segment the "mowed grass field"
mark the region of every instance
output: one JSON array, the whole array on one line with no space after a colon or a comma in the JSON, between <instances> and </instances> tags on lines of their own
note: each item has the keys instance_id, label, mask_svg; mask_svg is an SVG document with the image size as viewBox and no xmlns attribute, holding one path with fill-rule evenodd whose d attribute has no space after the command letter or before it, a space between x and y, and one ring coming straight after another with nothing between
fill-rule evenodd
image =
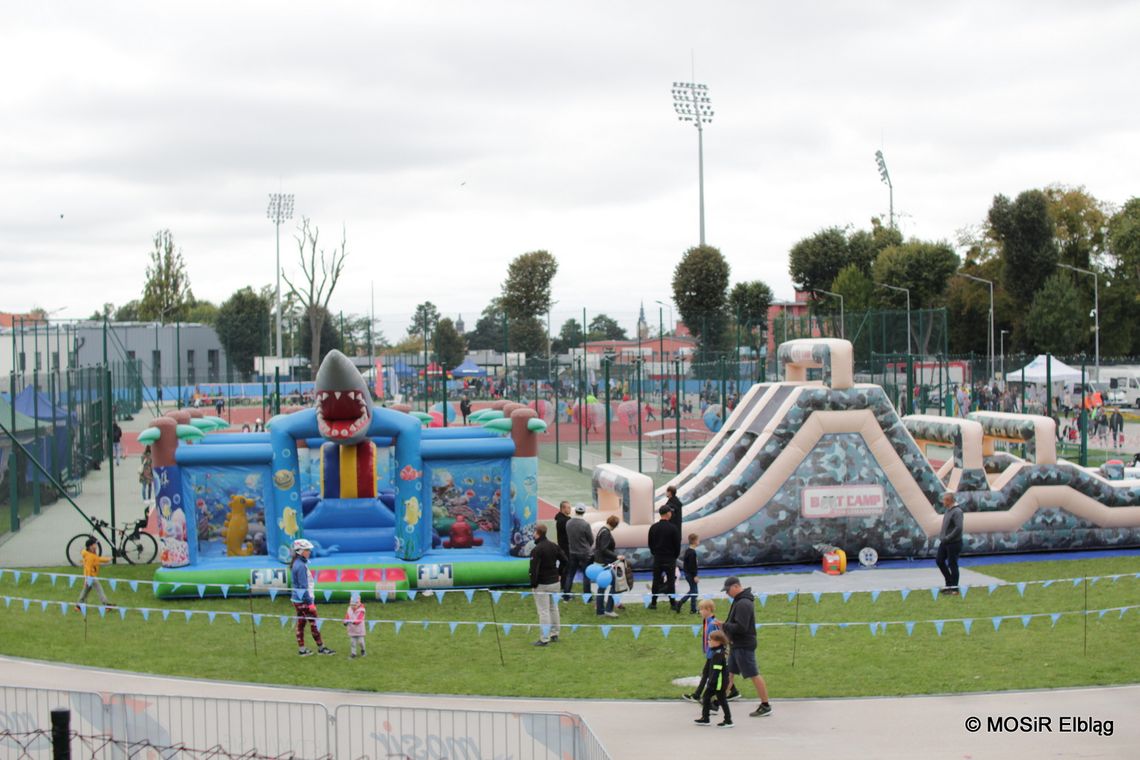
<instances>
[{"instance_id":1,"label":"mowed grass field","mask_svg":"<svg viewBox=\"0 0 1140 760\"><path fill-rule=\"evenodd\" d=\"M90 610L85 618L70 607L81 587L24 573L18 582L9 570L0 579L0 595L10 598L0 608L0 654L175 676L358 690L543 697L676 698L685 690L670 681L700 673L700 643L690 630L698 616L629 604L618 620L596 618L592 606L576 600L562 606L563 640L544 648L534 647L536 614L533 599L506 592L495 606L487 592L476 592L472 604L460 593L397 602L368 604L368 619L382 621L368 635L368 657L350 661L343 625L344 604L319 603L326 643L337 650L335 657L297 657L291 619L284 627L278 617L293 614L287 598L156 600L145 584L132 592L124 582L108 594L128 612ZM757 655L773 698L923 694L1139 682L1140 610L1084 615L1083 611L1140 605L1140 555L1099 559L970 566L975 570L1012 582L1126 574L1092 583L1029 583L1020 594L1016 586L973 587L965 598L933 597L927 589L914 589L904 601L898 591L884 591L873 601L870 593L823 594L818 603L808 593L790 601L785 594L770 595L756 613L760 624L799 622L805 625L762 627ZM153 568L106 567L105 577L149 580ZM1019 618L1005 619L995 632L992 616L1043 615L1024 626ZM473 622L513 623L510 633L487 624L480 634ZM70 602L65 616L57 603L42 610L38 600ZM234 621L231 612L265 615L256 627L248 614ZM217 612L212 623L203 613L186 618L182 610ZM74 572L73 568L38 568L37 572ZM718 617L727 613L728 601L718 602ZM871 635L869 622L888 622ZM599 621L615 624L604 637ZM946 620L940 636L931 620ZM154 609L144 621L138 607ZM968 636L961 618L973 620ZM630 625L644 626L635 639ZM1054 623L1046 613L1065 613ZM658 625L673 625L667 637ZM903 621L915 622L909 636ZM453 632L447 622L460 622Z\"/></svg>"}]
</instances>

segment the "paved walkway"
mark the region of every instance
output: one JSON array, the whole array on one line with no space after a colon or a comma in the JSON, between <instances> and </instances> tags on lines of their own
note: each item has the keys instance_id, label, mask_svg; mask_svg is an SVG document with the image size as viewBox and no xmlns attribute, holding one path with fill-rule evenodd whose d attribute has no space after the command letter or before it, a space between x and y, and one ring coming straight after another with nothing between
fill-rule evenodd
<instances>
[{"instance_id":1,"label":"paved walkway","mask_svg":"<svg viewBox=\"0 0 1140 760\"><path fill-rule=\"evenodd\" d=\"M738 712L737 727L730 730L693 726L697 707L682 702L480 698L390 694L290 688L169 678L44 663L0 657L0 683L13 686L110 691L322 703L331 709L341 704L355 704L505 711L570 711L581 715L615 759L702 757L825 758L837 756L936 760L1026 757L1075 758L1135 758L1140 756L1140 686L899 698L774 700L774 715L763 719L749 718L752 702L733 703ZM989 718L1052 717L1051 731L999 733L987 729ZM1063 731L1061 720L1068 716L1103 721L1102 733ZM981 729L973 734L966 728L969 718L981 719Z\"/></svg>"}]
</instances>

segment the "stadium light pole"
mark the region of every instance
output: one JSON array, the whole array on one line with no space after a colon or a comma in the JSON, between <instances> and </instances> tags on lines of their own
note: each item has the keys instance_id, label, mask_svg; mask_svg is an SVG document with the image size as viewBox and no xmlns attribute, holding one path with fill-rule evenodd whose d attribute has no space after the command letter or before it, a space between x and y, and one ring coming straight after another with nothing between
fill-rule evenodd
<instances>
[{"instance_id":1,"label":"stadium light pole","mask_svg":"<svg viewBox=\"0 0 1140 760\"><path fill-rule=\"evenodd\" d=\"M1057 266L1077 272L1092 276L1094 280L1094 315L1095 321L1094 325L1095 339L1095 380L1099 382L1099 308L1098 277L1097 273L1093 271L1061 263Z\"/></svg>"},{"instance_id":2,"label":"stadium light pole","mask_svg":"<svg viewBox=\"0 0 1140 760\"><path fill-rule=\"evenodd\" d=\"M280 227L283 222L291 219L293 215L294 198L293 194L270 193L267 213L267 218L274 223L276 232L276 357L279 367L282 356L282 328L281 295L280 237Z\"/></svg>"},{"instance_id":3,"label":"stadium light pole","mask_svg":"<svg viewBox=\"0 0 1140 760\"><path fill-rule=\"evenodd\" d=\"M907 325L907 335L908 339L907 346L907 353L911 354L911 309L910 290L904 287L891 285L884 283L876 283L881 287L887 288L893 290L906 293Z\"/></svg>"},{"instance_id":4,"label":"stadium light pole","mask_svg":"<svg viewBox=\"0 0 1140 760\"><path fill-rule=\"evenodd\" d=\"M822 289L816 288L814 292L822 293L839 299L840 309L840 331L841 335L840 337L845 339L844 314L844 299L842 295L837 293Z\"/></svg>"},{"instance_id":5,"label":"stadium light pole","mask_svg":"<svg viewBox=\"0 0 1140 760\"><path fill-rule=\"evenodd\" d=\"M990 302L989 313L989 334L988 338L989 360L989 375L992 380L994 376L994 298L993 281L978 277L962 272L958 272L957 275L967 279L988 285L989 289Z\"/></svg>"},{"instance_id":6,"label":"stadium light pole","mask_svg":"<svg viewBox=\"0 0 1140 760\"><path fill-rule=\"evenodd\" d=\"M699 239L701 247L705 245L705 227L703 177L703 125L711 122L714 113L708 91L707 85L688 82L673 82L672 91L675 111L679 121L693 123L698 132L699 190Z\"/></svg>"},{"instance_id":7,"label":"stadium light pole","mask_svg":"<svg viewBox=\"0 0 1140 760\"><path fill-rule=\"evenodd\" d=\"M875 154L876 161L882 182L888 186L889 190L889 224L892 230L895 226L893 208L893 186L882 151L878 149Z\"/></svg>"}]
</instances>

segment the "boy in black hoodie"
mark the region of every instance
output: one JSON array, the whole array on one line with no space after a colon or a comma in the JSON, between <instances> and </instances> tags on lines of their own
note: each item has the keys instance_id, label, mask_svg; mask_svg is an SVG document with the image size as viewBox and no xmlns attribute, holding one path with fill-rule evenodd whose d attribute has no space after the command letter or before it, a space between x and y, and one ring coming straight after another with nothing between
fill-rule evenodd
<instances>
[{"instance_id":1,"label":"boy in black hoodie","mask_svg":"<svg viewBox=\"0 0 1140 760\"><path fill-rule=\"evenodd\" d=\"M710 714L714 697L722 711L723 720L716 725L720 727L733 727L733 723L726 693L728 681L726 648L727 638L720 630L712 632L709 636L710 651L709 672L709 679L704 691L702 701L702 716L694 721L698 725L705 726L710 725Z\"/></svg>"}]
</instances>

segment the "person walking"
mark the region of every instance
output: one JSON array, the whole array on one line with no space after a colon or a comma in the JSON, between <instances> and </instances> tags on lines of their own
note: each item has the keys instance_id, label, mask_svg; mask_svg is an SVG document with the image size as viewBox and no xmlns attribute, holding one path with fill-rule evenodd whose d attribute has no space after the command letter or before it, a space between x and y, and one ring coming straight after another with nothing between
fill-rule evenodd
<instances>
[{"instance_id":1,"label":"person walking","mask_svg":"<svg viewBox=\"0 0 1140 760\"><path fill-rule=\"evenodd\" d=\"M590 578L586 574L586 569L593 561L593 554L594 536L591 526L584 518L586 511L586 506L580 503L574 507L574 516L566 522L566 532L569 549L569 560L568 569L563 578L563 588L564 596L572 593L573 583L578 572L582 572L583 582L583 592L589 596L592 590Z\"/></svg>"},{"instance_id":2,"label":"person walking","mask_svg":"<svg viewBox=\"0 0 1140 760\"><path fill-rule=\"evenodd\" d=\"M710 650L708 663L709 677L701 700L702 716L694 721L697 725L706 726L710 724L710 714L714 698L719 706L723 720L716 725L720 727L733 727L733 723L727 696L728 675L726 671L727 658L726 653L727 638L722 631L716 630L709 635Z\"/></svg>"},{"instance_id":3,"label":"person walking","mask_svg":"<svg viewBox=\"0 0 1140 760\"><path fill-rule=\"evenodd\" d=\"M294 558L291 565L291 581L292 585L291 600L296 612L296 637L299 656L308 656L314 653L305 646L305 626L308 622L313 640L317 648L317 653L323 655L334 655L334 651L324 645L317 623L317 610L315 605L314 584L312 576L307 564L314 545L304 538L293 541Z\"/></svg>"},{"instance_id":4,"label":"person walking","mask_svg":"<svg viewBox=\"0 0 1140 760\"><path fill-rule=\"evenodd\" d=\"M677 606L678 613L684 605L685 599L689 599L691 615L697 613L699 570L697 552L699 544L699 534L693 533L688 536L688 545L683 554L681 561L684 578L688 586L686 594L679 599Z\"/></svg>"},{"instance_id":5,"label":"person walking","mask_svg":"<svg viewBox=\"0 0 1140 760\"><path fill-rule=\"evenodd\" d=\"M125 459L122 440L123 432L117 421L112 423L113 454L116 465Z\"/></svg>"},{"instance_id":6,"label":"person walking","mask_svg":"<svg viewBox=\"0 0 1140 760\"><path fill-rule=\"evenodd\" d=\"M540 523L535 526L535 543L530 556L530 585L535 598L540 627L540 638L534 642L534 646L546 646L553 641L558 642L560 633L560 618L558 606L560 588L559 577L559 568L567 563L567 558L557 545L547 539L547 525Z\"/></svg>"},{"instance_id":7,"label":"person walking","mask_svg":"<svg viewBox=\"0 0 1140 760\"><path fill-rule=\"evenodd\" d=\"M945 510L940 535L940 541L937 553L936 563L944 578L943 594L959 595L959 573L958 560L962 548L964 517L963 512L952 493L948 491L943 493L941 500Z\"/></svg>"},{"instance_id":8,"label":"person walking","mask_svg":"<svg viewBox=\"0 0 1140 760\"><path fill-rule=\"evenodd\" d=\"M679 603L675 598L676 564L679 554L680 537L676 527L671 521L672 509L667 503L659 509L660 519L648 530L648 547L652 556L652 583L651 587L652 599L648 609L656 609L658 595L668 594L671 608L676 613L680 608Z\"/></svg>"},{"instance_id":9,"label":"person walking","mask_svg":"<svg viewBox=\"0 0 1140 760\"><path fill-rule=\"evenodd\" d=\"M607 519L606 524L599 531L596 537L593 552L594 561L608 567L619 561L624 561L624 556L617 554L615 541L612 534L612 529L617 527L621 519L612 514ZM614 609L614 603L613 582L606 590L600 588L595 596L596 612L597 616L618 617Z\"/></svg>"},{"instance_id":10,"label":"person walking","mask_svg":"<svg viewBox=\"0 0 1140 760\"><path fill-rule=\"evenodd\" d=\"M141 498L145 505L151 501L153 493L153 466L151 446L148 444L144 449L139 470L139 481L141 485Z\"/></svg>"},{"instance_id":11,"label":"person walking","mask_svg":"<svg viewBox=\"0 0 1140 760\"><path fill-rule=\"evenodd\" d=\"M92 588L96 590L101 603L104 607L113 607L117 606L108 601L98 577L100 565L111 562L111 558L102 556L99 551L99 545L96 537L89 537L85 543L85 547L81 554L83 567L83 587L75 606L76 610L81 610Z\"/></svg>"},{"instance_id":12,"label":"person walking","mask_svg":"<svg viewBox=\"0 0 1140 760\"><path fill-rule=\"evenodd\" d=\"M695 690L682 696L686 701L702 702L708 686L711 668L711 655L710 636L714 631L719 632L722 624L715 618L715 602L711 599L703 599L699 602L698 607L702 620L702 627L701 644L704 663L700 680Z\"/></svg>"},{"instance_id":13,"label":"person walking","mask_svg":"<svg viewBox=\"0 0 1140 760\"><path fill-rule=\"evenodd\" d=\"M570 556L570 540L567 536L567 523L570 522L570 502L564 499L559 506L559 514L554 515L554 537L559 547L564 555ZM567 567L563 567L561 580L563 589L565 587L565 571L567 571Z\"/></svg>"},{"instance_id":14,"label":"person walking","mask_svg":"<svg viewBox=\"0 0 1140 760\"><path fill-rule=\"evenodd\" d=\"M731 576L725 580L723 589L733 601L722 627L731 645L728 661L728 669L730 676L728 700L740 694L734 683L734 677L738 676L751 680L756 689L761 704L748 715L752 717L766 717L772 713L765 681L759 672L755 654L757 646L754 599L750 588L743 588L739 577Z\"/></svg>"},{"instance_id":15,"label":"person walking","mask_svg":"<svg viewBox=\"0 0 1140 760\"><path fill-rule=\"evenodd\" d=\"M673 485L669 485L666 489L667 497L666 505L673 511L670 519L677 530L677 552L678 558L682 553L682 538L684 534L683 519L683 509L681 501L677 496L677 488Z\"/></svg>"},{"instance_id":16,"label":"person walking","mask_svg":"<svg viewBox=\"0 0 1140 760\"><path fill-rule=\"evenodd\" d=\"M343 622L346 627L347 635L350 641L350 659L356 658L359 647L359 657L364 657L366 653L365 644L366 610L361 600L360 592L352 591L350 597L350 603Z\"/></svg>"}]
</instances>

